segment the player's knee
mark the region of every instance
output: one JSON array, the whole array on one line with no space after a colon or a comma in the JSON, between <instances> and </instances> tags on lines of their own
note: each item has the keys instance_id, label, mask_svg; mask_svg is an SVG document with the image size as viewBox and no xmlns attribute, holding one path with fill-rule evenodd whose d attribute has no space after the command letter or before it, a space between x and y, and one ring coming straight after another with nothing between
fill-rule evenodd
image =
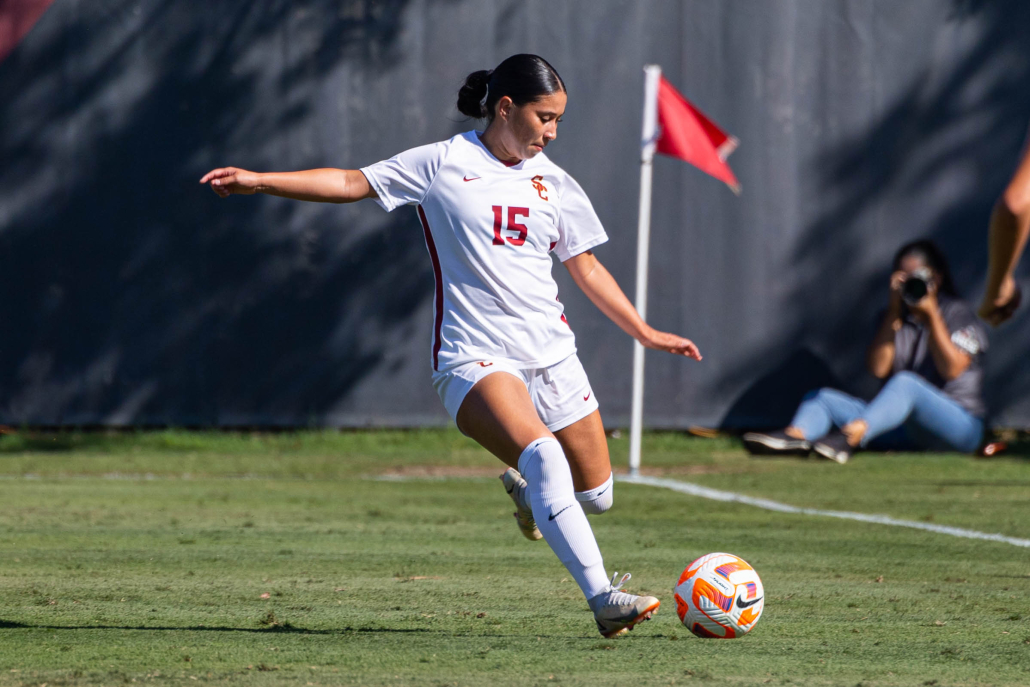
<instances>
[{"instance_id":1,"label":"player's knee","mask_svg":"<svg viewBox=\"0 0 1030 687\"><path fill-rule=\"evenodd\" d=\"M601 514L609 510L613 503L613 477L611 474L607 481L603 484L593 489L581 492L576 492L575 495L585 513L590 514Z\"/></svg>"},{"instance_id":2,"label":"player's knee","mask_svg":"<svg viewBox=\"0 0 1030 687\"><path fill-rule=\"evenodd\" d=\"M529 485L531 498L535 496L552 499L567 494L571 496L574 490L571 471L560 444L552 437L537 439L524 449L518 461L518 469Z\"/></svg>"}]
</instances>

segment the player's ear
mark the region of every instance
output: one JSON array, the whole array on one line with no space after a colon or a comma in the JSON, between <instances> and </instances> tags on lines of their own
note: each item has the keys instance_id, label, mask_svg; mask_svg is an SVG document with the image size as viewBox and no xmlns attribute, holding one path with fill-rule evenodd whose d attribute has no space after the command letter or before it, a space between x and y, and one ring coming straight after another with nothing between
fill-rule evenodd
<instances>
[{"instance_id":1,"label":"player's ear","mask_svg":"<svg viewBox=\"0 0 1030 687\"><path fill-rule=\"evenodd\" d=\"M497 107L497 113L503 120L508 121L514 108L514 103L510 96L505 95L498 100Z\"/></svg>"}]
</instances>

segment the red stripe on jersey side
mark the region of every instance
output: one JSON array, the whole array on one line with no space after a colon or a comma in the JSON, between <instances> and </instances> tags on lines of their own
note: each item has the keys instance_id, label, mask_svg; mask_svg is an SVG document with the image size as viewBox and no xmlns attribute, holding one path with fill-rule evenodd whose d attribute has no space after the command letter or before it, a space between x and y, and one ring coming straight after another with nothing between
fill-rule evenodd
<instances>
[{"instance_id":1,"label":"red stripe on jersey side","mask_svg":"<svg viewBox=\"0 0 1030 687\"><path fill-rule=\"evenodd\" d=\"M416 208L423 228L425 240L434 270L435 286L435 320L433 354L433 371L438 371L438 357L442 342L441 334L444 308L444 298L441 268L437 252L427 218L421 205Z\"/></svg>"},{"instance_id":2,"label":"red stripe on jersey side","mask_svg":"<svg viewBox=\"0 0 1030 687\"><path fill-rule=\"evenodd\" d=\"M562 313L560 317L561 321L564 322L571 330L571 325L569 325L569 323L564 313ZM560 298L556 295L556 301L560 302Z\"/></svg>"}]
</instances>

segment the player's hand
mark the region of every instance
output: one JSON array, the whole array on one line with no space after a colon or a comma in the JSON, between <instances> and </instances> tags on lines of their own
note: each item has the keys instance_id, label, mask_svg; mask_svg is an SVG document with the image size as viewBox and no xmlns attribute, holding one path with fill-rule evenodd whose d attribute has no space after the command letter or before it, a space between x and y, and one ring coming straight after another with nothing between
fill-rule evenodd
<instances>
[{"instance_id":1,"label":"player's hand","mask_svg":"<svg viewBox=\"0 0 1030 687\"><path fill-rule=\"evenodd\" d=\"M997 298L991 298L990 294L986 294L980 306L978 313L981 318L992 326L996 327L1011 318L1020 305L1021 299L1021 292L1012 276L1008 276L1002 283Z\"/></svg>"},{"instance_id":2,"label":"player's hand","mask_svg":"<svg viewBox=\"0 0 1030 687\"><path fill-rule=\"evenodd\" d=\"M651 329L640 341L642 345L649 349L665 351L677 355L681 355L699 361L703 359L697 347L691 340L672 334Z\"/></svg>"},{"instance_id":3,"label":"player's hand","mask_svg":"<svg viewBox=\"0 0 1030 687\"><path fill-rule=\"evenodd\" d=\"M214 169L209 172L200 180L201 184L210 183L211 189L218 195L223 198L233 194L240 194L247 195L254 194L259 186L260 180L259 174L238 168L232 167Z\"/></svg>"}]
</instances>

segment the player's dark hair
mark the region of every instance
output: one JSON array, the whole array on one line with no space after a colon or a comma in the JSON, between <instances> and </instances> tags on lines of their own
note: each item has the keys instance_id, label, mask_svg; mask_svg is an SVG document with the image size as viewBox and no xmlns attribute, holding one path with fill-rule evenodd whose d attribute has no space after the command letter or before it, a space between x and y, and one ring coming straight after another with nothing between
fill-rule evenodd
<instances>
[{"instance_id":1,"label":"player's dark hair","mask_svg":"<svg viewBox=\"0 0 1030 687\"><path fill-rule=\"evenodd\" d=\"M912 256L919 258L923 263L933 270L941 279L940 291L953 297L958 297L947 261L943 253L934 242L928 239L922 239L903 245L896 254L893 263L893 269L896 271L900 269L902 260L907 257Z\"/></svg>"},{"instance_id":2,"label":"player's dark hair","mask_svg":"<svg viewBox=\"0 0 1030 687\"><path fill-rule=\"evenodd\" d=\"M507 96L517 105L521 106L557 92L567 92L564 83L555 69L544 58L531 54L516 54L504 60L494 70L479 70L468 75L458 93L457 108L462 114L476 119L487 118L492 121L495 115L495 106L502 97Z\"/></svg>"}]
</instances>

